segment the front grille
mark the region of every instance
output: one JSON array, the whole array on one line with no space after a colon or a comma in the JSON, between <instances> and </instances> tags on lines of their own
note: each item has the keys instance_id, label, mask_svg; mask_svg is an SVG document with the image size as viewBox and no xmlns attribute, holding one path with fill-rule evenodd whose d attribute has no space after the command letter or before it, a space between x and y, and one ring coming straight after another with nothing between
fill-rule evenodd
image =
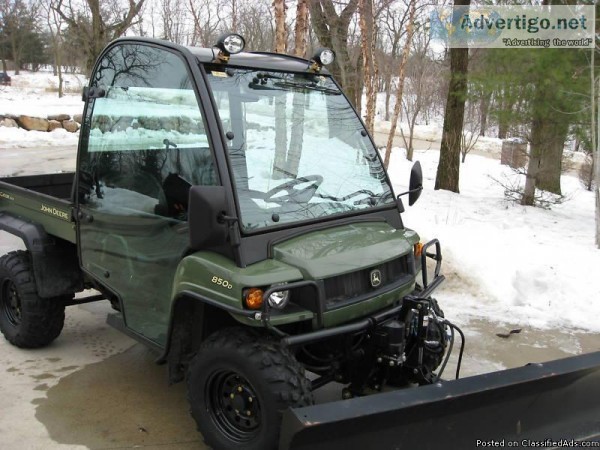
<instances>
[{"instance_id":1,"label":"front grille","mask_svg":"<svg viewBox=\"0 0 600 450\"><path fill-rule=\"evenodd\" d=\"M409 263L407 255L385 263L350 273L329 278L323 280L324 284L326 303L326 309L331 309L351 301L357 297L367 294L373 293L393 283L410 274ZM371 283L371 274L373 270L379 270L381 274L381 283L374 288Z\"/></svg>"}]
</instances>

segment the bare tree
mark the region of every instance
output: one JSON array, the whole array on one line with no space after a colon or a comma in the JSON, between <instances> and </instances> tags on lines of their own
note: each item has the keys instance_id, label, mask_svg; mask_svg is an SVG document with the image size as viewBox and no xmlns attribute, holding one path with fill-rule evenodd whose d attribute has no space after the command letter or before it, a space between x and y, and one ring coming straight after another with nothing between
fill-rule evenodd
<instances>
[{"instance_id":1,"label":"bare tree","mask_svg":"<svg viewBox=\"0 0 600 450\"><path fill-rule=\"evenodd\" d=\"M272 50L275 45L275 21L273 8L269 0L258 0L253 2L243 3L238 3L239 18L237 27L240 34L244 36L248 49L267 51Z\"/></svg>"},{"instance_id":2,"label":"bare tree","mask_svg":"<svg viewBox=\"0 0 600 450\"><path fill-rule=\"evenodd\" d=\"M179 7L181 1L177 0L162 0L160 14L162 20L163 32L163 39L180 44L186 44L187 37L186 18L186 9Z\"/></svg>"},{"instance_id":3,"label":"bare tree","mask_svg":"<svg viewBox=\"0 0 600 450\"><path fill-rule=\"evenodd\" d=\"M469 48L450 48L450 80L445 112L439 162L436 175L435 189L443 189L458 193L459 189L460 149L463 126L465 102L467 87L467 76ZM471 0L455 0L454 6L469 6Z\"/></svg>"},{"instance_id":4,"label":"bare tree","mask_svg":"<svg viewBox=\"0 0 600 450\"><path fill-rule=\"evenodd\" d=\"M480 136L481 124L481 117L475 102L468 102L467 104L460 145L461 158L461 162L464 163L466 159L467 154L472 151L477 143Z\"/></svg>"},{"instance_id":5,"label":"bare tree","mask_svg":"<svg viewBox=\"0 0 600 450\"><path fill-rule=\"evenodd\" d=\"M430 37L428 33L416 33L413 37L413 52L410 58L407 62L405 83L406 89L411 95L403 96L402 102L404 114L408 123L408 136L406 136L401 127L400 130L407 153L407 159L412 162L414 150L413 142L414 138L414 131L417 119L423 112L427 112L435 100L436 92L432 87L436 85L441 76L436 63L429 56L429 51Z\"/></svg>"},{"instance_id":6,"label":"bare tree","mask_svg":"<svg viewBox=\"0 0 600 450\"><path fill-rule=\"evenodd\" d=\"M188 9L191 15L193 30L191 34L190 45L195 46L209 47L215 43L220 31L225 25L225 21L222 16L222 12L225 8L225 0L188 0ZM237 23L234 25L237 27Z\"/></svg>"},{"instance_id":7,"label":"bare tree","mask_svg":"<svg viewBox=\"0 0 600 450\"><path fill-rule=\"evenodd\" d=\"M84 0L83 9L78 9L71 0L58 0L54 8L64 21L79 35L86 54L86 69L90 72L97 57L108 42L124 34L126 30L139 20L138 16L145 0L128 0L127 8L122 8L118 0L110 3L98 0Z\"/></svg>"},{"instance_id":8,"label":"bare tree","mask_svg":"<svg viewBox=\"0 0 600 450\"><path fill-rule=\"evenodd\" d=\"M390 131L387 142L384 163L385 168L388 168L391 155L393 141L395 134L398 120L400 115L403 95L405 72L405 67L407 63L413 35L414 31L414 22L416 7L416 0L411 0L409 6L408 20L406 32L406 40L404 44L398 75L398 85L396 93L396 102L394 107L394 111L391 122Z\"/></svg>"},{"instance_id":9,"label":"bare tree","mask_svg":"<svg viewBox=\"0 0 600 450\"><path fill-rule=\"evenodd\" d=\"M309 0L308 5L314 31L321 45L331 48L335 51L337 56L332 66L331 71L346 93L349 99L356 105L361 94L356 88L357 65L351 62L348 47L349 27L358 5L358 0L350 0L346 3L340 3L339 14L333 0Z\"/></svg>"},{"instance_id":10,"label":"bare tree","mask_svg":"<svg viewBox=\"0 0 600 450\"><path fill-rule=\"evenodd\" d=\"M48 3L41 2L41 6L44 13L52 44L52 51L54 55L54 65L56 73L58 77L58 96L59 98L63 97L63 78L62 74L63 70L62 65L62 37L64 22L62 18L57 12L55 8L57 0L49 0Z\"/></svg>"}]
</instances>

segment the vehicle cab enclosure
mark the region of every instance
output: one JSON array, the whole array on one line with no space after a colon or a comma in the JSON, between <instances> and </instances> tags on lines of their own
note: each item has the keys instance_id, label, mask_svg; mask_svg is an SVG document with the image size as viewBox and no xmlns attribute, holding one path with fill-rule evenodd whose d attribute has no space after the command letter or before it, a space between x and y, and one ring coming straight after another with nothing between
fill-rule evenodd
<instances>
[{"instance_id":1,"label":"vehicle cab enclosure","mask_svg":"<svg viewBox=\"0 0 600 450\"><path fill-rule=\"evenodd\" d=\"M126 328L160 347L166 347L179 315L211 318L192 322L197 339L226 324L240 322L246 325L276 327L293 334L334 326L397 303L414 289L417 266L412 248L419 242L416 233L403 227L396 198L375 146L350 103L331 76L313 61L276 54L239 53L225 56L217 49L186 48L148 39L118 39L99 58L84 96L86 103L78 160L76 195L80 257L83 270L108 294L116 299Z\"/></svg>"}]
</instances>

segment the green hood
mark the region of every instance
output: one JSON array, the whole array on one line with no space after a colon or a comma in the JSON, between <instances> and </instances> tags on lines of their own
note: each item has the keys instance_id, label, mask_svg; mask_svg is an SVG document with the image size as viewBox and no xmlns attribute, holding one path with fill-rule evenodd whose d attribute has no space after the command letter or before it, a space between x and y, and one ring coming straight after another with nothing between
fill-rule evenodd
<instances>
[{"instance_id":1,"label":"green hood","mask_svg":"<svg viewBox=\"0 0 600 450\"><path fill-rule=\"evenodd\" d=\"M298 268L307 279L320 279L343 274L370 267L392 260L411 251L414 244L418 242L419 238L415 232L407 229L397 230L391 227L386 222L371 222L346 225L324 230L311 232L275 245L273 251L274 259Z\"/></svg>"}]
</instances>

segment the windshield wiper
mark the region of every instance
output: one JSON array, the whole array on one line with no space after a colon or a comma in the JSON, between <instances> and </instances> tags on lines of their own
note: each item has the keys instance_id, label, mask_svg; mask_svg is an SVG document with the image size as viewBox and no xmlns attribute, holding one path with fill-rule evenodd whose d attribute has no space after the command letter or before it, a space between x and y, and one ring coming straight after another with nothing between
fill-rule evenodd
<instances>
[{"instance_id":1,"label":"windshield wiper","mask_svg":"<svg viewBox=\"0 0 600 450\"><path fill-rule=\"evenodd\" d=\"M260 90L281 91L285 91L286 89L270 86L252 81L248 85L249 89Z\"/></svg>"},{"instance_id":2,"label":"windshield wiper","mask_svg":"<svg viewBox=\"0 0 600 450\"><path fill-rule=\"evenodd\" d=\"M318 193L314 196L338 202L343 202L361 194L369 196L353 202L354 205L367 204L371 206L375 206L385 201L388 197L392 197L392 194L389 192L382 193L380 194L376 194L371 191L366 189L362 189L342 197L337 197L322 193Z\"/></svg>"},{"instance_id":3,"label":"windshield wiper","mask_svg":"<svg viewBox=\"0 0 600 450\"><path fill-rule=\"evenodd\" d=\"M315 84L311 83L312 84L306 84L297 82L287 81L277 81L272 84L277 87L289 88L302 89L312 90L332 95L341 95L340 91Z\"/></svg>"},{"instance_id":4,"label":"windshield wiper","mask_svg":"<svg viewBox=\"0 0 600 450\"><path fill-rule=\"evenodd\" d=\"M340 91L328 87L320 86L315 82L310 80L306 83L295 81L291 81L287 80L282 76L273 75L268 73L258 73L249 84L249 88L257 90L273 90L284 91L288 89L293 89L312 90L332 95L341 95ZM271 81L272 85L267 85L267 81Z\"/></svg>"}]
</instances>

